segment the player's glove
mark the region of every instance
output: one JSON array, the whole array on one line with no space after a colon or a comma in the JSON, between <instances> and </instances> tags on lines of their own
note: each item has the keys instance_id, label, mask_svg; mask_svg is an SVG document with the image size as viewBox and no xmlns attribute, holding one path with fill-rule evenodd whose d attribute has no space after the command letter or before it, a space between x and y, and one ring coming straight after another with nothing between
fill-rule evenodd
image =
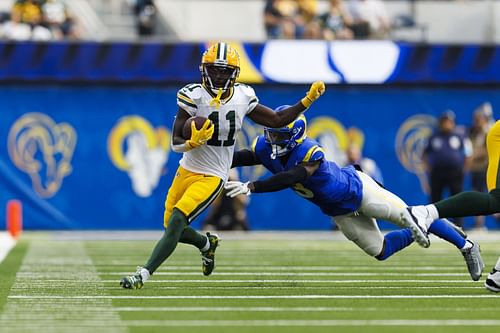
<instances>
[{"instance_id":1,"label":"player's glove","mask_svg":"<svg viewBox=\"0 0 500 333\"><path fill-rule=\"evenodd\" d=\"M307 108L309 108L312 103L316 100L324 93L325 89L325 85L323 81L315 81L311 86L309 90L304 98L302 98L301 103Z\"/></svg>"},{"instance_id":2,"label":"player's glove","mask_svg":"<svg viewBox=\"0 0 500 333\"><path fill-rule=\"evenodd\" d=\"M227 191L226 196L233 198L241 194L250 195L251 193L250 189L248 187L249 182L244 183L237 181L228 181L224 186Z\"/></svg>"},{"instance_id":3,"label":"player's glove","mask_svg":"<svg viewBox=\"0 0 500 333\"><path fill-rule=\"evenodd\" d=\"M211 121L207 119L200 130L196 130L196 126L194 121L191 122L191 138L186 141L186 147L190 150L198 147L206 143L213 136L214 130L214 126Z\"/></svg>"}]
</instances>

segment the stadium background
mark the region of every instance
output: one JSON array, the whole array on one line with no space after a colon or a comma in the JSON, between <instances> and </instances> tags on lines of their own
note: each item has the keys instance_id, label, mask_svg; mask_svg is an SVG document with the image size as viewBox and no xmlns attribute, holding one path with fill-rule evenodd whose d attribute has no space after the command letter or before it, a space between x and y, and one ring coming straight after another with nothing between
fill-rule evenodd
<instances>
[{"instance_id":1,"label":"stadium background","mask_svg":"<svg viewBox=\"0 0 500 333\"><path fill-rule=\"evenodd\" d=\"M169 150L169 134L176 110L175 93L184 83L200 81L198 67L201 53L212 36L202 42L142 41L0 42L0 113L0 176L2 183L0 194L0 216L5 216L5 205L8 200L16 198L23 202L25 215L25 229L161 229L164 196L181 156ZM308 112L310 135L325 143L328 155L341 162L348 136L362 142L364 155L376 160L383 173L386 186L411 204L426 203L428 199L421 185L422 176L417 156L438 115L446 109L455 110L458 124L469 124L473 110L482 103L489 102L495 111L500 105L500 96L497 91L500 78L500 53L497 46L478 44L473 33L462 35L462 43L442 44L439 27L429 31L428 42L357 41L349 42L305 41L275 41L235 43L242 56L242 81L252 84L263 104L273 107L294 102L303 95L309 82L321 78L328 84L326 93ZM330 221L315 207L298 197L291 190L269 195L253 195L248 210L252 229L314 230L331 228ZM238 143L243 148L262 130L248 121ZM242 171L242 179L253 179L266 175L260 168ZM487 220L489 228L495 227L493 220ZM483 6L470 14L482 13Z\"/></svg>"}]
</instances>

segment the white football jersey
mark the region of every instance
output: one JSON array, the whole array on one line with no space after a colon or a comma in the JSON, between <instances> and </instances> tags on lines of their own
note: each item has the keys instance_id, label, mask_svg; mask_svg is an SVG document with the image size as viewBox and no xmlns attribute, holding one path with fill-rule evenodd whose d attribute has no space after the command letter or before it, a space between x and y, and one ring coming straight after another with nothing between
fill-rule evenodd
<instances>
[{"instance_id":1,"label":"white football jersey","mask_svg":"<svg viewBox=\"0 0 500 333\"><path fill-rule=\"evenodd\" d=\"M183 156L179 163L184 168L192 172L216 176L221 178L226 182L232 161L236 137L242 126L244 117L252 111L258 105L258 99L255 95L253 88L243 84L236 83L233 88L229 97L221 100L219 107L210 104L214 97L200 84L188 84L177 92L177 105L193 116L200 116L208 118L214 123L215 129L213 136L206 144L199 147L183 153Z\"/></svg>"}]
</instances>

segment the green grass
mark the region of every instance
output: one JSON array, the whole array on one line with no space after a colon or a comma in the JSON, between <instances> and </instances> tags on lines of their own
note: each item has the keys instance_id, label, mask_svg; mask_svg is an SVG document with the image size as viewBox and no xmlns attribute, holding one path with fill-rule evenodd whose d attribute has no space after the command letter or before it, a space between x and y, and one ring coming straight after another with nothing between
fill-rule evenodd
<instances>
[{"instance_id":1,"label":"green grass","mask_svg":"<svg viewBox=\"0 0 500 333\"><path fill-rule=\"evenodd\" d=\"M100 289L82 287L78 290L66 290L56 285L49 294L43 289L44 296L89 296L110 297L110 304L129 332L257 332L455 332L469 325L476 332L490 332L500 325L498 314L500 296L486 291L483 286L485 276L500 254L500 242L482 242L483 256L487 266L480 282L471 282L461 254L451 245L435 241L429 249L422 249L415 245L383 262L378 262L347 241L284 239L278 236L276 240L232 240L228 236L217 251L217 268L212 276L204 277L201 272L201 260L197 249L180 244L174 254L141 290L124 290L119 288L118 281L123 274L132 272L147 259L156 241L82 241L87 256L91 258L98 276ZM1 275L0 308L5 301L28 242L42 241L35 237L27 237L26 243L20 243L0 267ZM26 292L18 289L11 293L21 295ZM38 291L29 288L36 296Z\"/></svg>"},{"instance_id":2,"label":"green grass","mask_svg":"<svg viewBox=\"0 0 500 333\"><path fill-rule=\"evenodd\" d=\"M28 244L26 242L20 241L0 265L0 313L1 313L6 302L8 296L10 292L10 289L15 280L17 271L26 252Z\"/></svg>"}]
</instances>

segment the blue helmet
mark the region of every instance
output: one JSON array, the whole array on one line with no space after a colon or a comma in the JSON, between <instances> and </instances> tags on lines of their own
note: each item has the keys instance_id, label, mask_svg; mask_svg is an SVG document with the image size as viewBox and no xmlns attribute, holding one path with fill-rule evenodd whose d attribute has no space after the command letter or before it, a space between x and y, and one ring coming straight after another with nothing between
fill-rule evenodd
<instances>
[{"instance_id":1,"label":"blue helmet","mask_svg":"<svg viewBox=\"0 0 500 333\"><path fill-rule=\"evenodd\" d=\"M306 137L306 130L307 122L305 117L302 113L299 117L289 124L280 128L269 128L267 127L264 129L266 142L272 146L272 153L271 158L275 158L278 156L283 156L292 151L295 147L303 142ZM275 111L278 112L291 106L288 105L283 105L276 108Z\"/></svg>"}]
</instances>

